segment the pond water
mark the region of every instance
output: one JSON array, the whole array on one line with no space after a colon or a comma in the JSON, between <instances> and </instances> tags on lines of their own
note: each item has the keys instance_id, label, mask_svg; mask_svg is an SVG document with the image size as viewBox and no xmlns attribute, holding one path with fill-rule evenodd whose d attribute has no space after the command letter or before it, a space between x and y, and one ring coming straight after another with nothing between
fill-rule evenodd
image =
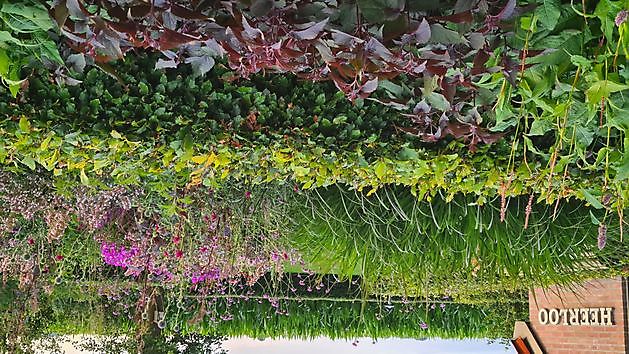
<instances>
[{"instance_id":1,"label":"pond water","mask_svg":"<svg viewBox=\"0 0 629 354\"><path fill-rule=\"evenodd\" d=\"M455 354L459 353L478 354L516 353L512 347L498 342L490 342L482 339L472 340L412 339L386 339L375 341L369 338L360 338L354 341L332 340L325 338L318 338L312 341L294 340L269 340L261 341L249 338L241 338L237 339L230 339L224 342L224 348L228 349L230 354L246 354L250 353L263 354L290 354L299 353L303 354L336 353L379 354L417 354L421 353L442 354Z\"/></svg>"}]
</instances>

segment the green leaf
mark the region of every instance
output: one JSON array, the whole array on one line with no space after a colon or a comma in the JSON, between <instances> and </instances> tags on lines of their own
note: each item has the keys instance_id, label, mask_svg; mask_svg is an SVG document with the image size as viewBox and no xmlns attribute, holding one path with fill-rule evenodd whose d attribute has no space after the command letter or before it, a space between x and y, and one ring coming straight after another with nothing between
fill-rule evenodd
<instances>
[{"instance_id":1,"label":"green leaf","mask_svg":"<svg viewBox=\"0 0 629 354\"><path fill-rule=\"evenodd\" d=\"M25 44L17 38L13 37L11 33L7 31L0 31L0 47L3 47L8 44L13 44L19 46L24 46Z\"/></svg>"},{"instance_id":2,"label":"green leaf","mask_svg":"<svg viewBox=\"0 0 629 354\"><path fill-rule=\"evenodd\" d=\"M571 55L570 58L571 62L576 66L581 67L581 69L585 71L591 67L592 61L580 55Z\"/></svg>"},{"instance_id":3,"label":"green leaf","mask_svg":"<svg viewBox=\"0 0 629 354\"><path fill-rule=\"evenodd\" d=\"M508 105L504 107L497 107L495 111L496 115L496 122L494 126L490 128L490 131L495 132L501 132L507 129L516 125L518 120L514 113L510 109Z\"/></svg>"},{"instance_id":4,"label":"green leaf","mask_svg":"<svg viewBox=\"0 0 629 354\"><path fill-rule=\"evenodd\" d=\"M597 225L597 226L600 225L600 221L595 217L591 210L589 212L592 224Z\"/></svg>"},{"instance_id":5,"label":"green leaf","mask_svg":"<svg viewBox=\"0 0 629 354\"><path fill-rule=\"evenodd\" d=\"M555 27L560 17L561 13L560 0L542 0L538 6L535 11L540 23L542 23L546 29L551 30Z\"/></svg>"},{"instance_id":6,"label":"green leaf","mask_svg":"<svg viewBox=\"0 0 629 354\"><path fill-rule=\"evenodd\" d=\"M94 171L98 171L111 164L109 160L95 160L94 163Z\"/></svg>"},{"instance_id":7,"label":"green leaf","mask_svg":"<svg viewBox=\"0 0 629 354\"><path fill-rule=\"evenodd\" d=\"M19 127L21 131L26 133L30 132L31 128L30 122L28 120L25 116L22 116L19 121Z\"/></svg>"},{"instance_id":8,"label":"green leaf","mask_svg":"<svg viewBox=\"0 0 629 354\"><path fill-rule=\"evenodd\" d=\"M8 77L10 60L7 53L4 49L0 48L0 78L4 77Z\"/></svg>"},{"instance_id":9,"label":"green leaf","mask_svg":"<svg viewBox=\"0 0 629 354\"><path fill-rule=\"evenodd\" d=\"M595 133L594 129L589 127L585 127L579 124L575 126L575 139L577 146L583 149L587 148L592 142L594 138Z\"/></svg>"},{"instance_id":10,"label":"green leaf","mask_svg":"<svg viewBox=\"0 0 629 354\"><path fill-rule=\"evenodd\" d=\"M608 97L612 93L621 91L629 89L629 85L621 84L608 80L601 80L592 84L586 92L588 102L592 104L599 105L603 97Z\"/></svg>"},{"instance_id":11,"label":"green leaf","mask_svg":"<svg viewBox=\"0 0 629 354\"><path fill-rule=\"evenodd\" d=\"M122 140L123 138L121 134L115 130L112 130L110 133L111 136L115 139Z\"/></svg>"},{"instance_id":12,"label":"green leaf","mask_svg":"<svg viewBox=\"0 0 629 354\"><path fill-rule=\"evenodd\" d=\"M89 187L90 181L84 170L85 169L81 169L80 174L80 179L82 184Z\"/></svg>"},{"instance_id":13,"label":"green leaf","mask_svg":"<svg viewBox=\"0 0 629 354\"><path fill-rule=\"evenodd\" d=\"M447 44L463 44L468 41L459 33L453 30L447 29L443 25L439 24L434 24L430 26L431 34L430 43Z\"/></svg>"},{"instance_id":14,"label":"green leaf","mask_svg":"<svg viewBox=\"0 0 629 354\"><path fill-rule=\"evenodd\" d=\"M529 136L540 136L545 134L550 131L554 128L554 124L553 122L546 119L540 118L536 118L533 122L530 129Z\"/></svg>"},{"instance_id":15,"label":"green leaf","mask_svg":"<svg viewBox=\"0 0 629 354\"><path fill-rule=\"evenodd\" d=\"M393 97L401 97L404 92L404 88L403 87L392 82L388 80L380 80L379 83L379 88L382 88L386 90Z\"/></svg>"},{"instance_id":16,"label":"green leaf","mask_svg":"<svg viewBox=\"0 0 629 354\"><path fill-rule=\"evenodd\" d=\"M303 177L309 174L310 172L310 168L303 167L299 166L294 166L293 169L294 172L296 177Z\"/></svg>"},{"instance_id":17,"label":"green leaf","mask_svg":"<svg viewBox=\"0 0 629 354\"><path fill-rule=\"evenodd\" d=\"M574 30L568 29L563 31L562 31L557 35L546 36L537 41L532 45L532 49L549 50L549 54L539 55L527 58L527 63L532 64L540 64L549 66L562 64L570 57L568 55L582 53L582 46L590 34L589 32L585 33L579 30Z\"/></svg>"},{"instance_id":18,"label":"green leaf","mask_svg":"<svg viewBox=\"0 0 629 354\"><path fill-rule=\"evenodd\" d=\"M188 134L185 135L183 141L183 145L182 147L185 152L192 151L193 147L193 144L192 135L188 133Z\"/></svg>"},{"instance_id":19,"label":"green leaf","mask_svg":"<svg viewBox=\"0 0 629 354\"><path fill-rule=\"evenodd\" d=\"M400 150L398 154L398 158L403 161L411 160L415 160L419 157L418 153L415 149L407 148L409 147L405 147Z\"/></svg>"},{"instance_id":20,"label":"green leaf","mask_svg":"<svg viewBox=\"0 0 629 354\"><path fill-rule=\"evenodd\" d=\"M451 106L446 97L441 94L435 92L431 92L427 94L426 93L425 98L430 105L434 108L440 111L444 112L449 110Z\"/></svg>"},{"instance_id":21,"label":"green leaf","mask_svg":"<svg viewBox=\"0 0 629 354\"><path fill-rule=\"evenodd\" d=\"M614 179L616 181L622 181L628 179L629 179L629 155L625 155L625 157L620 163L620 167L616 169L616 175Z\"/></svg>"},{"instance_id":22,"label":"green leaf","mask_svg":"<svg viewBox=\"0 0 629 354\"><path fill-rule=\"evenodd\" d=\"M375 168L375 172L377 177L380 178L384 177L386 173L387 167L386 163L382 161L380 161L376 164Z\"/></svg>"},{"instance_id":23,"label":"green leaf","mask_svg":"<svg viewBox=\"0 0 629 354\"><path fill-rule=\"evenodd\" d=\"M595 208L596 209L600 209L604 208L604 207L600 201L593 195L588 191L584 189L579 190L582 192L584 197L587 202L591 204L591 206Z\"/></svg>"},{"instance_id":24,"label":"green leaf","mask_svg":"<svg viewBox=\"0 0 629 354\"><path fill-rule=\"evenodd\" d=\"M56 43L50 40L37 36L36 39L38 47L41 57L45 58L49 60L58 64L63 65L64 63L63 59L62 59L57 47Z\"/></svg>"},{"instance_id":25,"label":"green leaf","mask_svg":"<svg viewBox=\"0 0 629 354\"><path fill-rule=\"evenodd\" d=\"M600 0L595 8L594 15L600 19L601 25L601 30L607 39L611 43L617 42L614 39L615 17L622 8L619 1Z\"/></svg>"},{"instance_id":26,"label":"green leaf","mask_svg":"<svg viewBox=\"0 0 629 354\"><path fill-rule=\"evenodd\" d=\"M0 10L3 19L6 26L10 28L13 32L20 33L44 32L53 28L53 23L45 7L41 5L32 3L26 4L20 1L14 2L5 2Z\"/></svg>"},{"instance_id":27,"label":"green leaf","mask_svg":"<svg viewBox=\"0 0 629 354\"><path fill-rule=\"evenodd\" d=\"M20 161L27 166L32 170L35 170L35 163L34 159L29 156L26 156Z\"/></svg>"},{"instance_id":28,"label":"green leaf","mask_svg":"<svg viewBox=\"0 0 629 354\"><path fill-rule=\"evenodd\" d=\"M398 17L400 13L404 8L405 4L405 0L358 0L357 3L361 13L369 22L378 23L382 23L388 20L392 20Z\"/></svg>"}]
</instances>

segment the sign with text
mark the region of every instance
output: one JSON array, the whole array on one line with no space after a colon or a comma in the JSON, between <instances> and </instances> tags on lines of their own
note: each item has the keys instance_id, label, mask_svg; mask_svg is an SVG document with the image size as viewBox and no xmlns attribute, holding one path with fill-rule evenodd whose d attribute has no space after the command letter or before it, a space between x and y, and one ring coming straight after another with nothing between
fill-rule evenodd
<instances>
[{"instance_id":1,"label":"sign with text","mask_svg":"<svg viewBox=\"0 0 629 354\"><path fill-rule=\"evenodd\" d=\"M583 308L561 309L540 309L538 315L539 322L543 325L587 326L613 326L613 308L607 307L602 307L600 308Z\"/></svg>"}]
</instances>

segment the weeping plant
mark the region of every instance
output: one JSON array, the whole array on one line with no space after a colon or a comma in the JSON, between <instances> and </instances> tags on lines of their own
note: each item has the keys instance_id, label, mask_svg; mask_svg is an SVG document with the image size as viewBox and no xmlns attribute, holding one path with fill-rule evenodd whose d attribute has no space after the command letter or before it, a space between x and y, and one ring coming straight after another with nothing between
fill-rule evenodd
<instances>
[{"instance_id":1,"label":"weeping plant","mask_svg":"<svg viewBox=\"0 0 629 354\"><path fill-rule=\"evenodd\" d=\"M513 198L502 203L499 198L479 206L472 196L457 195L450 202L439 196L429 201L419 200L404 188L386 187L370 196L335 186L310 192L304 195L304 202L308 207L294 211L297 228L292 240L303 254L306 261L319 272L333 272L344 276L361 275L370 293L404 295L413 297L440 294L462 295L490 291L511 291L536 286L563 283L614 272L622 257L627 254L627 244L619 241L619 224L607 223L607 247L599 250L597 242L599 228L596 224L597 212L579 203L562 203L555 212L554 206L533 203L533 198Z\"/></svg>"}]
</instances>

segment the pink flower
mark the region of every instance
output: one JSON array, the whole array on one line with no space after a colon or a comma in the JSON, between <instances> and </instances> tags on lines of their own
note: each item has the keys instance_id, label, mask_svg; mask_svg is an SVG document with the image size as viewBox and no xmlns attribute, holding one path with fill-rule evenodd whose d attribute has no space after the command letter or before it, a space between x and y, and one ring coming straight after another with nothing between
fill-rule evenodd
<instances>
[{"instance_id":1,"label":"pink flower","mask_svg":"<svg viewBox=\"0 0 629 354\"><path fill-rule=\"evenodd\" d=\"M174 236L172 240L174 244L177 244L175 245L179 244L179 243L181 239L179 236Z\"/></svg>"},{"instance_id":2,"label":"pink flower","mask_svg":"<svg viewBox=\"0 0 629 354\"><path fill-rule=\"evenodd\" d=\"M64 257L62 255L58 254L55 256L55 260L57 261L59 261L63 260Z\"/></svg>"},{"instance_id":3,"label":"pink flower","mask_svg":"<svg viewBox=\"0 0 629 354\"><path fill-rule=\"evenodd\" d=\"M115 243L103 243L101 246L101 254L103 258L105 264L119 267L126 268L132 257L134 257L138 252L137 247L133 247L129 250L122 246L118 247Z\"/></svg>"},{"instance_id":4,"label":"pink flower","mask_svg":"<svg viewBox=\"0 0 629 354\"><path fill-rule=\"evenodd\" d=\"M28 242L29 245L33 245L34 244L34 240L33 238L29 238L27 242Z\"/></svg>"},{"instance_id":5,"label":"pink flower","mask_svg":"<svg viewBox=\"0 0 629 354\"><path fill-rule=\"evenodd\" d=\"M245 197L248 199L252 198L251 197L251 193L250 191L246 191L245 193Z\"/></svg>"},{"instance_id":6,"label":"pink flower","mask_svg":"<svg viewBox=\"0 0 629 354\"><path fill-rule=\"evenodd\" d=\"M617 15L615 18L615 22L616 26L620 27L621 25L627 21L629 13L627 10L621 10Z\"/></svg>"},{"instance_id":7,"label":"pink flower","mask_svg":"<svg viewBox=\"0 0 629 354\"><path fill-rule=\"evenodd\" d=\"M177 250L175 254L175 257L178 258L182 258L183 254L184 253L180 250Z\"/></svg>"},{"instance_id":8,"label":"pink flower","mask_svg":"<svg viewBox=\"0 0 629 354\"><path fill-rule=\"evenodd\" d=\"M426 322L422 322L420 323L420 327L423 331L424 330L428 329L428 324L424 323Z\"/></svg>"}]
</instances>

